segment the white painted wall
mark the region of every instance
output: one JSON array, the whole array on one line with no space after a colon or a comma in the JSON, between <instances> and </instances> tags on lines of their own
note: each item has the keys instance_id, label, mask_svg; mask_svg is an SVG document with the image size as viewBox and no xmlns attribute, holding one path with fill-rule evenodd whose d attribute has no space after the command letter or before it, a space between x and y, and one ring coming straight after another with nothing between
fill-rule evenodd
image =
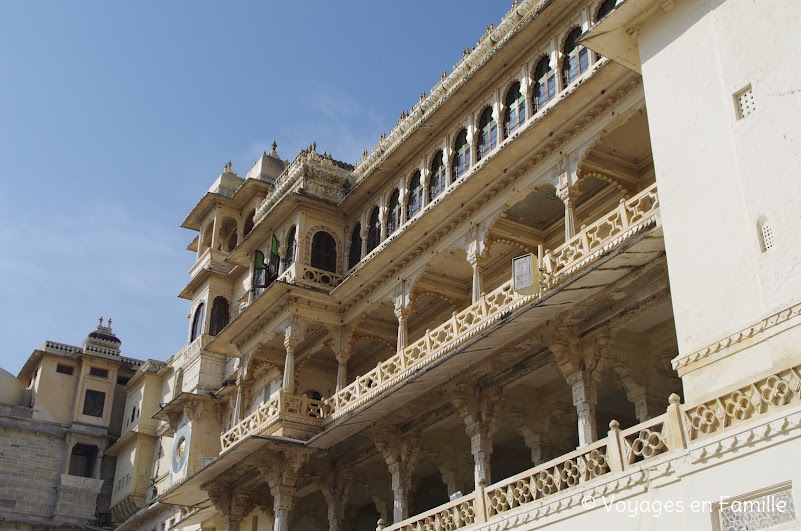
<instances>
[{"instance_id":1,"label":"white painted wall","mask_svg":"<svg viewBox=\"0 0 801 531\"><path fill-rule=\"evenodd\" d=\"M801 131L797 118L801 113L801 69L788 67L797 48L797 29L801 20L801 6L792 0L677 0L671 11L658 10L638 36L660 200L680 356L690 353L801 299L801 249L797 244L797 235L801 229L801 182L798 175ZM750 83L753 89L757 112L738 121L733 95ZM776 246L763 255L756 225L760 216L766 216L773 230Z\"/></svg>"}]
</instances>

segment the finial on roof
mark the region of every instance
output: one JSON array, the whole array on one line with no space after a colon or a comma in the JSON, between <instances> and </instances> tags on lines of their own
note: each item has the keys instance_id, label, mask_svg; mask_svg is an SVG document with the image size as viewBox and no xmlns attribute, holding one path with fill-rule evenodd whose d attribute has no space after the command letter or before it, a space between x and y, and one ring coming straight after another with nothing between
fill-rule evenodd
<instances>
[{"instance_id":1,"label":"finial on roof","mask_svg":"<svg viewBox=\"0 0 801 531\"><path fill-rule=\"evenodd\" d=\"M97 326L102 326L103 321L103 317L101 316L99 319L99 325Z\"/></svg>"},{"instance_id":2,"label":"finial on roof","mask_svg":"<svg viewBox=\"0 0 801 531\"><path fill-rule=\"evenodd\" d=\"M230 160L225 164L224 168L224 172L227 173L233 173L232 167L232 163Z\"/></svg>"},{"instance_id":3,"label":"finial on roof","mask_svg":"<svg viewBox=\"0 0 801 531\"><path fill-rule=\"evenodd\" d=\"M364 150L363 153L363 157L364 159L368 158L368 150Z\"/></svg>"},{"instance_id":4,"label":"finial on roof","mask_svg":"<svg viewBox=\"0 0 801 531\"><path fill-rule=\"evenodd\" d=\"M277 148L277 142L273 141L272 146L272 152L275 153Z\"/></svg>"},{"instance_id":5,"label":"finial on roof","mask_svg":"<svg viewBox=\"0 0 801 531\"><path fill-rule=\"evenodd\" d=\"M443 71L443 72L441 76L441 80L444 81L447 77L447 71Z\"/></svg>"},{"instance_id":6,"label":"finial on roof","mask_svg":"<svg viewBox=\"0 0 801 531\"><path fill-rule=\"evenodd\" d=\"M111 329L112 321L112 320L110 317L108 320L108 328Z\"/></svg>"}]
</instances>

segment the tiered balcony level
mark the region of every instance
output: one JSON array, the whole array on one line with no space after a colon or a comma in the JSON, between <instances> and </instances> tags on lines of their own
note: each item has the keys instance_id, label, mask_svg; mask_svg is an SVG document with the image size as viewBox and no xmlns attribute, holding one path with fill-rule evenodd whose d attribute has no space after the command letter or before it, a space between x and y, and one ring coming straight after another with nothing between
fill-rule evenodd
<instances>
[{"instance_id":1,"label":"tiered balcony level","mask_svg":"<svg viewBox=\"0 0 801 531\"><path fill-rule=\"evenodd\" d=\"M377 402L379 398L415 378L422 372L481 334L499 325L515 312L535 306L569 278L590 266L597 259L635 240L641 233L657 224L659 204L656 186L654 185L626 201L622 202L613 210L589 226L584 226L576 236L554 250L546 250L543 259L542 289L538 295L523 295L514 291L510 280L491 292L483 295L479 300L435 328L429 330L419 339L320 403L301 397L283 394L260 406L259 410L239 423L221 436L222 452L227 451L248 436L255 434L274 433L283 415L299 415L305 420L314 419L322 431L342 418Z\"/></svg>"}]
</instances>

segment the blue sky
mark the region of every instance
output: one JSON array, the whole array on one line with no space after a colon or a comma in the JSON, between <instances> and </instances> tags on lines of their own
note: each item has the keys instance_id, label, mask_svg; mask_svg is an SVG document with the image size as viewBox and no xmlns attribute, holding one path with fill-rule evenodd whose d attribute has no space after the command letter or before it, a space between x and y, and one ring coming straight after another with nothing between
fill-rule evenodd
<instances>
[{"instance_id":1,"label":"blue sky","mask_svg":"<svg viewBox=\"0 0 801 531\"><path fill-rule=\"evenodd\" d=\"M140 1L136 2L10 0L0 3L0 154L0 336L0 367L16 374L32 351L47 339L79 345L101 316L112 319L126 356L167 359L186 341L188 302L176 297L187 281L194 254L184 250L194 235L178 226L229 160L241 176L274 139L283 158L290 159L311 142L340 160L355 163L364 149L372 149L382 131L390 132L403 109L407 110L460 59L463 49L474 45L490 23L498 23L512 3L471 0L383 2Z\"/></svg>"}]
</instances>

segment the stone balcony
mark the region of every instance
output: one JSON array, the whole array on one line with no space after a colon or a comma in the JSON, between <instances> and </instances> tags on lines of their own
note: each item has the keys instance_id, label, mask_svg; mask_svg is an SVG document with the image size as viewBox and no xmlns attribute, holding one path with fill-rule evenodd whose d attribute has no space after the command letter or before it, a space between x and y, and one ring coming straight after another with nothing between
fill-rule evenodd
<instances>
[{"instance_id":1,"label":"stone balcony","mask_svg":"<svg viewBox=\"0 0 801 531\"><path fill-rule=\"evenodd\" d=\"M428 511L386 527L379 521L379 531L414 531L469 528L506 529L518 526L536 527L593 510L603 510L608 499L626 499L662 487L659 480L665 477L665 486L673 483L686 474L700 473L691 466L703 469L709 459L715 462L738 458L738 453L754 451L758 443L774 444L801 430L801 366L795 366L694 404L682 405L677 395L672 395L666 413L622 431L616 421L612 421L606 437L569 453L488 486L480 486L473 492ZM794 511L789 511L779 518L794 517Z\"/></svg>"},{"instance_id":2,"label":"stone balcony","mask_svg":"<svg viewBox=\"0 0 801 531\"><path fill-rule=\"evenodd\" d=\"M633 241L645 230L656 226L659 212L659 204L656 186L653 185L630 199L623 201L614 209L590 225L582 227L576 236L554 250L545 250L542 267L541 291L537 294L523 295L514 291L511 279L489 293L483 294L477 301L435 328L427 330L422 337L320 403L306 399L306 405L300 404L290 412L283 403L299 397L282 395L261 405L259 409L222 436L223 452L252 434L276 433L287 414L295 420L302 419L320 431L378 402L382 398L458 351L465 345L504 323L511 325L508 318L514 314L534 307L578 273L587 269L599 258ZM551 312L557 311L563 301L556 296ZM647 254L637 253L635 260L647 260ZM612 272L601 272L601 276L608 282ZM632 259L625 258L629 264Z\"/></svg>"},{"instance_id":3,"label":"stone balcony","mask_svg":"<svg viewBox=\"0 0 801 531\"><path fill-rule=\"evenodd\" d=\"M255 411L246 417L230 430L221 435L221 452L225 452L250 435L281 435L296 438L306 438L303 434L312 434L318 432L322 429L325 415L325 404L321 401L311 399L305 396L297 396L281 391L266 402L262 403Z\"/></svg>"}]
</instances>

